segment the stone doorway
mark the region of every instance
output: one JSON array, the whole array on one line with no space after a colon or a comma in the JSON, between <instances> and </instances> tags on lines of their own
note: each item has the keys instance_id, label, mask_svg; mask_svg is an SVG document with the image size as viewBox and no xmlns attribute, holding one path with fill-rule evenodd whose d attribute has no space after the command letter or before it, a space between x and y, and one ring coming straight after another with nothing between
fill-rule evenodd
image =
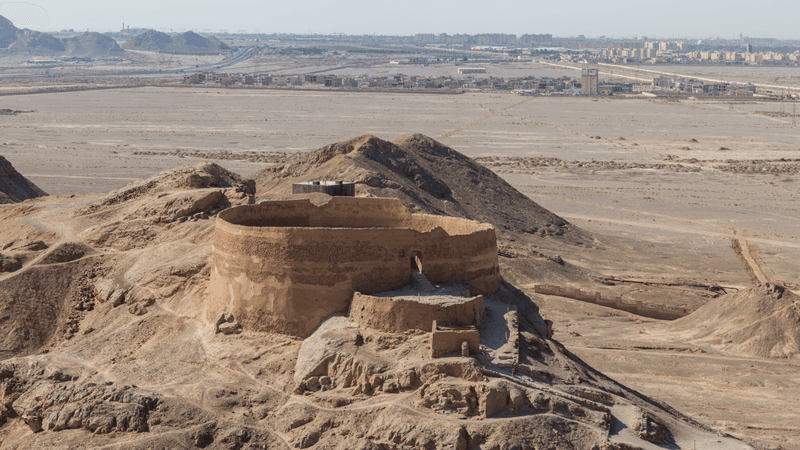
<instances>
[{"instance_id":1,"label":"stone doorway","mask_svg":"<svg viewBox=\"0 0 800 450\"><path fill-rule=\"evenodd\" d=\"M411 252L410 257L410 267L412 272L417 272L422 273L422 269L421 256L420 252L416 251L415 252Z\"/></svg>"}]
</instances>

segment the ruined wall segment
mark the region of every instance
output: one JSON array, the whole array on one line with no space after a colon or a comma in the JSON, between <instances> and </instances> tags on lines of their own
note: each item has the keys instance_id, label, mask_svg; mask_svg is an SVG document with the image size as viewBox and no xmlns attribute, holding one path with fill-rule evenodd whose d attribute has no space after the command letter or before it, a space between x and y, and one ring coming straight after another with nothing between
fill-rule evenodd
<instances>
[{"instance_id":1,"label":"ruined wall segment","mask_svg":"<svg viewBox=\"0 0 800 450\"><path fill-rule=\"evenodd\" d=\"M560 296L608 307L629 312L641 316L662 320L675 320L688 315L693 311L687 311L683 308L671 309L662 304L655 304L651 306L644 305L642 301L628 302L619 297L612 299L603 298L599 292L593 294L583 294L579 288L574 291L564 290L559 286L551 286L535 285L534 290L536 293Z\"/></svg>"},{"instance_id":2,"label":"ruined wall segment","mask_svg":"<svg viewBox=\"0 0 800 450\"><path fill-rule=\"evenodd\" d=\"M222 212L216 221L210 292L207 314L210 321L223 313L232 313L246 329L275 332L306 337L331 314L348 311L354 291L368 294L396 289L411 283L411 255L419 255L424 273L432 282L465 282L473 294L493 295L500 283L495 232L492 226L465 219L411 214L397 199L333 197L324 205L316 206L307 200L277 201L232 208Z\"/></svg>"},{"instance_id":3,"label":"ruined wall segment","mask_svg":"<svg viewBox=\"0 0 800 450\"><path fill-rule=\"evenodd\" d=\"M367 295L356 292L353 297L349 317L350 321L381 331L398 333L414 329L424 331L430 331L432 319L440 324L455 326L480 325L485 309L484 299L482 295L466 298L444 296L438 297L425 297L421 299L398 297L380 297Z\"/></svg>"}]
</instances>

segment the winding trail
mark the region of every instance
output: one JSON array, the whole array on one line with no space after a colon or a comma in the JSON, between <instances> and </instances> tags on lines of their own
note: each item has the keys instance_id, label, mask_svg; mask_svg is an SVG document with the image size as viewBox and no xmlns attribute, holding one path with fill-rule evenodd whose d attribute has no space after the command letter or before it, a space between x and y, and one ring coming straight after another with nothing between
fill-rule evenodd
<instances>
[{"instance_id":1,"label":"winding trail","mask_svg":"<svg viewBox=\"0 0 800 450\"><path fill-rule=\"evenodd\" d=\"M527 99L507 106L498 110L494 110L489 114L465 125L459 128L446 133L435 139L441 141L464 131L489 119L499 115L508 110L512 108L521 105L533 99L529 98Z\"/></svg>"}]
</instances>

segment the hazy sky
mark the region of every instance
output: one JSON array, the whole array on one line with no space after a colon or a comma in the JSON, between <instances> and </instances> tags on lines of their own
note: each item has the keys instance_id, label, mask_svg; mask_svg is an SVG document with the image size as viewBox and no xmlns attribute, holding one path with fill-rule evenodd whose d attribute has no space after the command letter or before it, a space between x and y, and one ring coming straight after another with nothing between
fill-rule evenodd
<instances>
[{"instance_id":1,"label":"hazy sky","mask_svg":"<svg viewBox=\"0 0 800 450\"><path fill-rule=\"evenodd\" d=\"M757 2L746 2L735 0L699 0L645 1L621 0L599 1L571 0L511 0L503 2L486 0L406 0L390 2L377 0L284 0L278 1L238 0L40 0L33 2L4 2L0 0L0 12L21 28L25 27L41 31L57 31L63 29L87 30L103 32L120 30L123 22L133 28L153 28L166 31L175 30L249 32L379 34L408 35L416 33L476 33L499 32L517 34L551 33L556 36L574 36L578 35L620 37L692 37L701 38L751 36L757 37L800 38L797 20L800 15L800 1L764 0Z\"/></svg>"}]
</instances>

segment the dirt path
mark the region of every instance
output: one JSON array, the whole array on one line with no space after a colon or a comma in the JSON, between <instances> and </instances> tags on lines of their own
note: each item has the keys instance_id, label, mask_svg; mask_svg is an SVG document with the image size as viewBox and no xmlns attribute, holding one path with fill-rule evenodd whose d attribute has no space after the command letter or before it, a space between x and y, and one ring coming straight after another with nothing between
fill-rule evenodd
<instances>
[{"instance_id":1,"label":"dirt path","mask_svg":"<svg viewBox=\"0 0 800 450\"><path fill-rule=\"evenodd\" d=\"M444 134L435 139L441 141L447 138L451 137L485 121L491 118L501 114L507 110L525 103L531 100L533 98L529 98L522 101L491 112L491 113L472 122L464 126Z\"/></svg>"},{"instance_id":2,"label":"dirt path","mask_svg":"<svg viewBox=\"0 0 800 450\"><path fill-rule=\"evenodd\" d=\"M786 283L776 278L774 272L764 262L759 256L757 248L749 244L746 239L738 238L732 238L732 242L731 246L739 258L743 263L754 282L763 283L770 282L785 286L791 289L798 287L790 283Z\"/></svg>"},{"instance_id":3,"label":"dirt path","mask_svg":"<svg viewBox=\"0 0 800 450\"><path fill-rule=\"evenodd\" d=\"M769 281L762 270L761 266L757 264L752 254L753 251L745 239L739 238L733 238L731 246L739 259L741 260L754 283L765 283Z\"/></svg>"}]
</instances>

